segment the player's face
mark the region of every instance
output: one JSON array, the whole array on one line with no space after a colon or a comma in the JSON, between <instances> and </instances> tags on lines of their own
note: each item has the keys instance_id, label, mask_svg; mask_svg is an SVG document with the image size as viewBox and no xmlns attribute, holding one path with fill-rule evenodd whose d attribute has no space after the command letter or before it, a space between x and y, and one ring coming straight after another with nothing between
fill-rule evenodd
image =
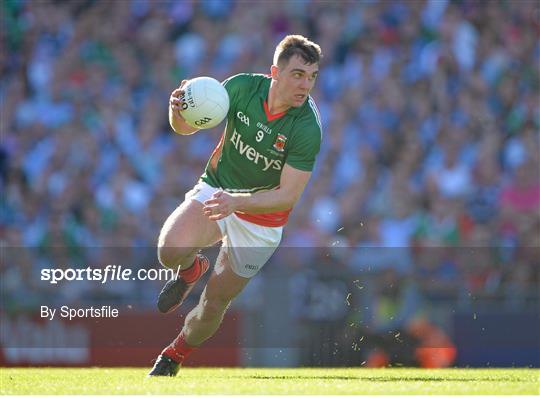
<instances>
[{"instance_id":1,"label":"player's face","mask_svg":"<svg viewBox=\"0 0 540 397\"><path fill-rule=\"evenodd\" d=\"M287 106L294 107L298 107L303 105L314 85L318 74L319 68L317 63L309 65L299 56L297 55L292 57L284 67L279 68L275 74L274 78L277 82L276 86L279 97Z\"/></svg>"}]
</instances>

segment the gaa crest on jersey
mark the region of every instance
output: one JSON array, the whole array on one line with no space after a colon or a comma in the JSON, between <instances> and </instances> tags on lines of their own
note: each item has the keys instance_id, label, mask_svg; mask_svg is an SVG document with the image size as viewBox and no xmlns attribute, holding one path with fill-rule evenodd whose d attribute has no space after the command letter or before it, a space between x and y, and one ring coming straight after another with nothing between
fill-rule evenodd
<instances>
[{"instance_id":1,"label":"gaa crest on jersey","mask_svg":"<svg viewBox=\"0 0 540 397\"><path fill-rule=\"evenodd\" d=\"M281 134L278 134L275 142L273 146L275 150L280 151L278 152L283 152L287 139L287 137Z\"/></svg>"}]
</instances>

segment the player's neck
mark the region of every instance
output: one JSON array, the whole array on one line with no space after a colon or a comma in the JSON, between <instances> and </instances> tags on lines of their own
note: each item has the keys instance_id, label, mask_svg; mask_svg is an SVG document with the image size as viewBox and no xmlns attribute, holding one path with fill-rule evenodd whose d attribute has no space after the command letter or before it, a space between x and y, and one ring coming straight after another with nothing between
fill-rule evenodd
<instances>
[{"instance_id":1,"label":"player's neck","mask_svg":"<svg viewBox=\"0 0 540 397\"><path fill-rule=\"evenodd\" d=\"M272 114L276 114L281 113L286 111L291 107L284 102L279 100L275 87L272 81L272 84L269 90L268 99L267 103L268 105L269 112Z\"/></svg>"}]
</instances>

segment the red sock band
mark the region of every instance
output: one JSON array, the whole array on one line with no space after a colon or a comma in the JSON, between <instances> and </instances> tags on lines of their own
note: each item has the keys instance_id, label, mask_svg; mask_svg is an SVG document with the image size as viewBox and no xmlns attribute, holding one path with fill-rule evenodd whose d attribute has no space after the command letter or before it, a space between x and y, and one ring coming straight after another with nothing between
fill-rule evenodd
<instances>
[{"instance_id":1,"label":"red sock band","mask_svg":"<svg viewBox=\"0 0 540 397\"><path fill-rule=\"evenodd\" d=\"M189 284L195 282L201 275L201 269L199 257L197 256L194 261L192 266L186 269L179 272L180 277L187 283Z\"/></svg>"},{"instance_id":2,"label":"red sock band","mask_svg":"<svg viewBox=\"0 0 540 397\"><path fill-rule=\"evenodd\" d=\"M191 346L186 343L185 338L183 332L180 333L171 344L164 349L161 354L166 356L181 364L184 360L196 347Z\"/></svg>"}]
</instances>

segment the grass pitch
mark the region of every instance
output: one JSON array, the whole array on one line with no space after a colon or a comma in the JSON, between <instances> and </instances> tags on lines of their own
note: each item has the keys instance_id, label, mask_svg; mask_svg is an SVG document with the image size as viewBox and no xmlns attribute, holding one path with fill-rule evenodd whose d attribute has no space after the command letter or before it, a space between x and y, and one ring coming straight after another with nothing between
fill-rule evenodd
<instances>
[{"instance_id":1,"label":"grass pitch","mask_svg":"<svg viewBox=\"0 0 540 397\"><path fill-rule=\"evenodd\" d=\"M0 394L274 394L498 394L540 394L540 369L446 369L432 370L401 368L379 369L353 368L288 368L284 369L226 368L182 368L176 378L145 378L149 369L119 368L84 368L78 369L56 368L0 368Z\"/></svg>"}]
</instances>

